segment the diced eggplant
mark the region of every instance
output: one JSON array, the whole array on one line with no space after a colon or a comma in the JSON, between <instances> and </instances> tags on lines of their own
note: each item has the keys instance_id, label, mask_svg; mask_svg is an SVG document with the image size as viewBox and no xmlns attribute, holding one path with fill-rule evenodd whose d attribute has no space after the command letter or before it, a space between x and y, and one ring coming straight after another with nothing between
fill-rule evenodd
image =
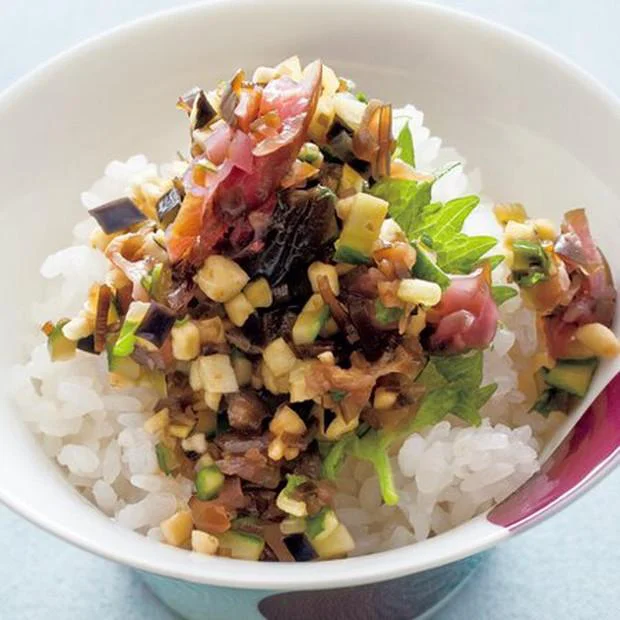
<instances>
[{"instance_id":1,"label":"diced eggplant","mask_svg":"<svg viewBox=\"0 0 620 620\"><path fill-rule=\"evenodd\" d=\"M99 354L95 349L95 342L94 335L92 334L82 338L77 341L77 348L87 353L94 354Z\"/></svg>"},{"instance_id":2,"label":"diced eggplant","mask_svg":"<svg viewBox=\"0 0 620 620\"><path fill-rule=\"evenodd\" d=\"M131 199L127 197L122 197L89 210L90 215L93 216L105 233L110 234L125 230L136 224L146 220L147 218Z\"/></svg>"},{"instance_id":3,"label":"diced eggplant","mask_svg":"<svg viewBox=\"0 0 620 620\"><path fill-rule=\"evenodd\" d=\"M323 148L326 154L331 158L348 165L361 176L362 180L368 177L370 169L370 164L356 157L353 151L353 138L349 131L337 122L328 133L328 142Z\"/></svg>"},{"instance_id":4,"label":"diced eggplant","mask_svg":"<svg viewBox=\"0 0 620 620\"><path fill-rule=\"evenodd\" d=\"M209 102L203 90L199 90L193 100L190 115L190 127L192 131L202 129L212 122L217 115L216 111Z\"/></svg>"},{"instance_id":5,"label":"diced eggplant","mask_svg":"<svg viewBox=\"0 0 620 620\"><path fill-rule=\"evenodd\" d=\"M158 218L162 227L166 228L174 221L180 209L183 199L183 197L177 188L173 187L159 198L156 207Z\"/></svg>"},{"instance_id":6,"label":"diced eggplant","mask_svg":"<svg viewBox=\"0 0 620 620\"><path fill-rule=\"evenodd\" d=\"M135 336L152 344L157 348L161 347L173 328L176 318L175 314L171 310L164 306L153 301L135 332Z\"/></svg>"},{"instance_id":7,"label":"diced eggplant","mask_svg":"<svg viewBox=\"0 0 620 620\"><path fill-rule=\"evenodd\" d=\"M317 558L317 554L308 539L304 534L296 533L298 534L292 534L283 538L284 544L288 550L297 562L304 562L311 561Z\"/></svg>"}]
</instances>

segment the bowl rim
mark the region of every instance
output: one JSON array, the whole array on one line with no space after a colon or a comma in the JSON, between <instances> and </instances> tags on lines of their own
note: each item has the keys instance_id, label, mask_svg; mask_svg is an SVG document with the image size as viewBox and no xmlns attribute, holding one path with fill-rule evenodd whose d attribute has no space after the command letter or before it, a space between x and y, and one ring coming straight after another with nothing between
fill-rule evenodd
<instances>
[{"instance_id":1,"label":"bowl rim","mask_svg":"<svg viewBox=\"0 0 620 620\"><path fill-rule=\"evenodd\" d=\"M236 588L275 590L334 588L382 581L433 568L458 560L491 547L510 535L509 530L492 524L481 515L443 535L415 544L416 554L408 546L375 554L321 563L320 571L312 570L316 565L264 563L258 571L256 562L205 557L196 562L188 562L188 552L154 543L141 535L123 530L110 522L128 541L127 536L139 537L141 543L113 548L104 540L96 540L84 533L76 532L46 516L45 512L10 497L0 487L0 500L11 509L42 529L87 551L138 569L191 582ZM40 79L71 68L71 64L83 62L83 57L112 45L118 45L138 30L149 30L175 17L214 12L218 10L242 10L244 4L252 4L252 0L205 0L199 2L158 11L129 21L88 38L57 54L30 71L0 93L0 115L8 113L14 103L37 87ZM458 9L412 0L384 0L384 4L394 11L401 9L420 11L439 19L450 19L477 30L481 35L500 36L518 51L528 53L568 75L601 104L620 113L620 98L574 62L526 34ZM365 5L376 8L372 0L344 0L358 11ZM292 8L285 0L263 0L274 7ZM143 556L133 554L133 547L145 552ZM580 493L569 498L568 503Z\"/></svg>"}]
</instances>

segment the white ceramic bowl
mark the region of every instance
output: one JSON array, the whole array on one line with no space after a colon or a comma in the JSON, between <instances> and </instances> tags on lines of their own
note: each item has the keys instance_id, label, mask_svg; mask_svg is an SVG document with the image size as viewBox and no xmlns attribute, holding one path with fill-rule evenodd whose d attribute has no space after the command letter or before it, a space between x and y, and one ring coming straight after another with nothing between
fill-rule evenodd
<instances>
[{"instance_id":1,"label":"white ceramic bowl","mask_svg":"<svg viewBox=\"0 0 620 620\"><path fill-rule=\"evenodd\" d=\"M620 143L620 104L611 94L576 67L527 38L475 18L441 8L398 0L379 3L373 0L295 2L245 1L211 3L175 10L121 27L61 55L13 86L0 99L2 201L1 290L5 291L2 307L0 369L4 373L20 357L20 330L27 309L41 287L38 268L45 255L67 243L73 223L82 215L77 194L99 176L107 161L144 151L154 161L170 160L187 139L185 123L173 106L178 94L197 83L209 86L241 66L269 65L295 52L307 60L320 56L340 73L352 77L363 90L400 105L411 101L426 112L426 125L465 155L470 166L482 169L485 193L498 199L519 199L534 213L559 218L564 210L580 205L589 207L595 235L618 276L620 251L618 246L620 179L611 147ZM490 547L509 535L509 530L482 517L441 536L410 547L371 556L309 565L257 564L220 558L199 557L159 544L117 526L78 495L43 454L4 395L0 403L0 432L5 439L0 454L0 498L28 519L80 547L140 569L193 582L233 587L282 590L329 588L381 581L443 565ZM617 365L608 364L598 376L598 388L618 371Z\"/></svg>"}]
</instances>

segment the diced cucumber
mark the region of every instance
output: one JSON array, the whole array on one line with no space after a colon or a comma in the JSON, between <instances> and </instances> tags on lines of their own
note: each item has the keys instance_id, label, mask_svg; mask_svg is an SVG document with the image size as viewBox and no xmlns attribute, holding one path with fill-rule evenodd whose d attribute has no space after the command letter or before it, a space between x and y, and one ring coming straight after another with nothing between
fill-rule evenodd
<instances>
[{"instance_id":1,"label":"diced cucumber","mask_svg":"<svg viewBox=\"0 0 620 620\"><path fill-rule=\"evenodd\" d=\"M176 469L179 465L178 459L172 450L162 442L159 442L155 447L156 454L159 467L162 472L167 475L170 475L174 469Z\"/></svg>"},{"instance_id":2,"label":"diced cucumber","mask_svg":"<svg viewBox=\"0 0 620 620\"><path fill-rule=\"evenodd\" d=\"M219 536L220 543L219 548L221 554L237 559L252 560L259 560L265 545L264 539L259 535L238 531L230 530Z\"/></svg>"},{"instance_id":3,"label":"diced cucumber","mask_svg":"<svg viewBox=\"0 0 620 620\"><path fill-rule=\"evenodd\" d=\"M312 545L321 559L327 559L345 556L355 548L355 544L345 525L339 524L332 533L324 538L310 540Z\"/></svg>"},{"instance_id":4,"label":"diced cucumber","mask_svg":"<svg viewBox=\"0 0 620 620\"><path fill-rule=\"evenodd\" d=\"M329 307L323 301L319 294L314 294L306 304L297 318L292 330L292 335L293 341L296 345L309 344L313 342L328 319L330 315Z\"/></svg>"},{"instance_id":5,"label":"diced cucumber","mask_svg":"<svg viewBox=\"0 0 620 620\"><path fill-rule=\"evenodd\" d=\"M199 500L205 501L215 498L218 494L224 482L225 478L217 466L213 465L203 468L198 471L195 482L196 488L196 494Z\"/></svg>"},{"instance_id":6,"label":"diced cucumber","mask_svg":"<svg viewBox=\"0 0 620 620\"><path fill-rule=\"evenodd\" d=\"M549 276L550 260L542 245L538 242L523 240L517 240L513 242L513 262L512 271L514 280L519 286L528 288L533 286L539 282L547 280Z\"/></svg>"},{"instance_id":7,"label":"diced cucumber","mask_svg":"<svg viewBox=\"0 0 620 620\"><path fill-rule=\"evenodd\" d=\"M261 527L261 523L260 519L254 516L245 516L236 518L232 523L233 530L250 530L250 533L254 533L251 531Z\"/></svg>"},{"instance_id":8,"label":"diced cucumber","mask_svg":"<svg viewBox=\"0 0 620 620\"><path fill-rule=\"evenodd\" d=\"M284 512L295 517L303 517L307 516L307 507L304 501L295 499L291 496L295 489L302 484L308 481L307 477L303 475L287 474L287 486L281 490L277 497L276 502L277 507Z\"/></svg>"},{"instance_id":9,"label":"diced cucumber","mask_svg":"<svg viewBox=\"0 0 620 620\"><path fill-rule=\"evenodd\" d=\"M305 562L314 560L317 556L317 554L307 537L302 533L294 533L283 538L283 542L286 547L296 562Z\"/></svg>"},{"instance_id":10,"label":"diced cucumber","mask_svg":"<svg viewBox=\"0 0 620 620\"><path fill-rule=\"evenodd\" d=\"M149 292L152 298L159 301L163 298L166 286L166 279L163 263L157 263L153 268L150 274L151 279Z\"/></svg>"},{"instance_id":11,"label":"diced cucumber","mask_svg":"<svg viewBox=\"0 0 620 620\"><path fill-rule=\"evenodd\" d=\"M136 381L140 378L141 372L141 366L130 357L120 357L108 352L108 367L109 371L131 381Z\"/></svg>"},{"instance_id":12,"label":"diced cucumber","mask_svg":"<svg viewBox=\"0 0 620 620\"><path fill-rule=\"evenodd\" d=\"M569 393L581 397L585 396L589 388L594 373L598 364L598 358L591 358L582 360L559 360L554 368L550 370L545 376L545 380L548 385L564 390Z\"/></svg>"},{"instance_id":13,"label":"diced cucumber","mask_svg":"<svg viewBox=\"0 0 620 620\"><path fill-rule=\"evenodd\" d=\"M53 362L69 360L75 356L77 345L76 341L72 341L64 336L62 329L69 321L69 319L61 319L51 328L48 334L47 346L50 358ZM52 325L47 322L46 327Z\"/></svg>"},{"instance_id":14,"label":"diced cucumber","mask_svg":"<svg viewBox=\"0 0 620 620\"><path fill-rule=\"evenodd\" d=\"M382 325L388 325L399 320L403 314L403 310L398 307L386 307L378 297L375 302L375 317L378 323Z\"/></svg>"},{"instance_id":15,"label":"diced cucumber","mask_svg":"<svg viewBox=\"0 0 620 620\"><path fill-rule=\"evenodd\" d=\"M416 261L411 271L412 275L420 279L437 283L444 290L448 287L451 281L449 277L443 270L438 267L424 248L419 243L414 245L416 252Z\"/></svg>"},{"instance_id":16,"label":"diced cucumber","mask_svg":"<svg viewBox=\"0 0 620 620\"><path fill-rule=\"evenodd\" d=\"M306 519L298 517L288 517L280 522L280 530L283 535L299 534L306 532Z\"/></svg>"},{"instance_id":17,"label":"diced cucumber","mask_svg":"<svg viewBox=\"0 0 620 620\"><path fill-rule=\"evenodd\" d=\"M132 354L135 347L136 337L136 332L149 308L149 304L142 302L132 302L125 317L119 336L112 350L113 355L117 357L126 357Z\"/></svg>"},{"instance_id":18,"label":"diced cucumber","mask_svg":"<svg viewBox=\"0 0 620 620\"><path fill-rule=\"evenodd\" d=\"M319 541L328 537L335 531L339 524L339 521L335 513L332 509L324 507L319 513L312 517L307 519L307 525L306 532L309 538L313 541Z\"/></svg>"},{"instance_id":19,"label":"diced cucumber","mask_svg":"<svg viewBox=\"0 0 620 620\"><path fill-rule=\"evenodd\" d=\"M388 211L388 203L380 198L363 193L359 193L353 197L349 213L339 238L335 244L336 249L335 260L342 262L368 262L373 250L373 247L379 236L382 224ZM350 260L354 257L358 260Z\"/></svg>"},{"instance_id":20,"label":"diced cucumber","mask_svg":"<svg viewBox=\"0 0 620 620\"><path fill-rule=\"evenodd\" d=\"M371 261L370 257L365 255L353 248L346 246L339 246L334 255L334 260L337 262L359 265L369 264Z\"/></svg>"}]
</instances>

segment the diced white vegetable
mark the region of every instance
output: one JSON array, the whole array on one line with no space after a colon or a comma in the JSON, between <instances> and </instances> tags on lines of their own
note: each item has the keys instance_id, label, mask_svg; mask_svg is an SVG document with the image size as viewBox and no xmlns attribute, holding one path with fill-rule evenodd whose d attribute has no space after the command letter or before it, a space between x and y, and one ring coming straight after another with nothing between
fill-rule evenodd
<instances>
[{"instance_id":1,"label":"diced white vegetable","mask_svg":"<svg viewBox=\"0 0 620 620\"><path fill-rule=\"evenodd\" d=\"M254 72L252 79L253 82L259 84L265 84L278 76L275 69L270 67L262 66L258 66Z\"/></svg>"},{"instance_id":2,"label":"diced white vegetable","mask_svg":"<svg viewBox=\"0 0 620 620\"><path fill-rule=\"evenodd\" d=\"M419 304L430 307L435 306L441 299L442 293L441 288L437 283L418 279L405 279L400 282L397 294L398 298L402 301L413 304Z\"/></svg>"},{"instance_id":3,"label":"diced white vegetable","mask_svg":"<svg viewBox=\"0 0 620 620\"><path fill-rule=\"evenodd\" d=\"M207 450L207 442L204 433L195 433L181 442L182 449L186 452L194 452L197 454L204 454Z\"/></svg>"},{"instance_id":4,"label":"diced white vegetable","mask_svg":"<svg viewBox=\"0 0 620 620\"><path fill-rule=\"evenodd\" d=\"M505 230L504 241L507 246L511 247L514 241L536 241L537 239L533 224L529 222L522 223L512 220L507 223Z\"/></svg>"},{"instance_id":5,"label":"diced white vegetable","mask_svg":"<svg viewBox=\"0 0 620 620\"><path fill-rule=\"evenodd\" d=\"M279 436L283 435L285 433L292 435L302 435L306 430L306 425L298 414L292 409L286 405L279 407L269 425L269 429L274 435Z\"/></svg>"},{"instance_id":6,"label":"diced white vegetable","mask_svg":"<svg viewBox=\"0 0 620 620\"><path fill-rule=\"evenodd\" d=\"M174 546L180 546L190 538L193 525L191 511L179 511L171 517L160 524L160 528L163 536L166 542Z\"/></svg>"},{"instance_id":7,"label":"diced white vegetable","mask_svg":"<svg viewBox=\"0 0 620 620\"><path fill-rule=\"evenodd\" d=\"M228 316L232 323L238 327L242 327L248 318L254 311L254 307L248 300L244 293L240 293L224 304Z\"/></svg>"},{"instance_id":8,"label":"diced white vegetable","mask_svg":"<svg viewBox=\"0 0 620 620\"><path fill-rule=\"evenodd\" d=\"M537 236L540 240L556 241L554 240L558 237L558 232L554 223L552 220L544 218L539 218L534 220L533 221L534 229Z\"/></svg>"},{"instance_id":9,"label":"diced white vegetable","mask_svg":"<svg viewBox=\"0 0 620 620\"><path fill-rule=\"evenodd\" d=\"M265 363L277 378L290 372L294 366L297 360L292 350L283 338L280 337L269 344L265 349L263 353L263 359Z\"/></svg>"},{"instance_id":10,"label":"diced white vegetable","mask_svg":"<svg viewBox=\"0 0 620 620\"><path fill-rule=\"evenodd\" d=\"M268 448L268 456L271 460L276 462L281 460L284 456L286 446L283 441L280 437L276 437L270 441Z\"/></svg>"},{"instance_id":11,"label":"diced white vegetable","mask_svg":"<svg viewBox=\"0 0 620 620\"><path fill-rule=\"evenodd\" d=\"M280 530L284 535L288 535L298 533L304 533L306 529L307 524L305 518L293 517L289 517L280 522Z\"/></svg>"},{"instance_id":12,"label":"diced white vegetable","mask_svg":"<svg viewBox=\"0 0 620 620\"><path fill-rule=\"evenodd\" d=\"M419 308L418 307L417 313L411 316L407 330L407 334L418 337L426 325L426 312Z\"/></svg>"},{"instance_id":13,"label":"diced white vegetable","mask_svg":"<svg viewBox=\"0 0 620 620\"><path fill-rule=\"evenodd\" d=\"M199 357L200 367L201 383L206 391L213 393L224 394L237 392L239 388L231 361L229 356L224 354L215 354L211 355Z\"/></svg>"},{"instance_id":14,"label":"diced white vegetable","mask_svg":"<svg viewBox=\"0 0 620 620\"><path fill-rule=\"evenodd\" d=\"M342 122L352 130L356 131L359 129L367 104L364 103L347 93L337 93L334 97L334 103L335 113Z\"/></svg>"},{"instance_id":15,"label":"diced white vegetable","mask_svg":"<svg viewBox=\"0 0 620 620\"><path fill-rule=\"evenodd\" d=\"M276 377L264 360L260 367L260 371L263 382L265 388L273 394L286 394L289 390L289 379L287 373L279 377Z\"/></svg>"},{"instance_id":16,"label":"diced white vegetable","mask_svg":"<svg viewBox=\"0 0 620 620\"><path fill-rule=\"evenodd\" d=\"M144 424L144 430L150 434L154 434L164 429L169 423L169 412L168 408L164 408L150 417L148 419Z\"/></svg>"},{"instance_id":17,"label":"diced white vegetable","mask_svg":"<svg viewBox=\"0 0 620 620\"><path fill-rule=\"evenodd\" d=\"M323 65L322 70L322 83L323 93L329 95L335 95L340 86L340 82L336 74L329 66Z\"/></svg>"},{"instance_id":18,"label":"diced white vegetable","mask_svg":"<svg viewBox=\"0 0 620 620\"><path fill-rule=\"evenodd\" d=\"M181 361L189 361L195 359L200 354L200 333L198 328L194 322L188 320L184 324L174 326L171 332L172 342L172 349L174 358Z\"/></svg>"},{"instance_id":19,"label":"diced white vegetable","mask_svg":"<svg viewBox=\"0 0 620 620\"><path fill-rule=\"evenodd\" d=\"M284 512L296 517L304 517L308 515L307 508L305 502L292 499L287 494L282 491L279 494L276 500L277 507Z\"/></svg>"},{"instance_id":20,"label":"diced white vegetable","mask_svg":"<svg viewBox=\"0 0 620 620\"><path fill-rule=\"evenodd\" d=\"M331 290L337 297L340 292L339 280L338 279L338 274L334 266L322 262L314 261L308 268L308 277L312 287L312 289L315 293L319 293L318 279L322 276L327 277Z\"/></svg>"},{"instance_id":21,"label":"diced white vegetable","mask_svg":"<svg viewBox=\"0 0 620 620\"><path fill-rule=\"evenodd\" d=\"M62 327L62 332L65 337L70 340L75 341L88 336L93 333L95 325L94 319L81 310L79 315L68 322Z\"/></svg>"},{"instance_id":22,"label":"diced white vegetable","mask_svg":"<svg viewBox=\"0 0 620 620\"><path fill-rule=\"evenodd\" d=\"M339 414L329 425L329 426L325 431L325 435L327 439L334 440L338 439L345 434L357 428L359 424L359 418L353 418L350 422L345 422L344 418Z\"/></svg>"},{"instance_id":23,"label":"diced white vegetable","mask_svg":"<svg viewBox=\"0 0 620 620\"><path fill-rule=\"evenodd\" d=\"M290 403L301 402L312 399L316 394L308 388L305 377L314 362L307 360L304 361L298 361L289 375L290 395Z\"/></svg>"},{"instance_id":24,"label":"diced white vegetable","mask_svg":"<svg viewBox=\"0 0 620 620\"><path fill-rule=\"evenodd\" d=\"M193 427L189 425L179 424L173 424L168 427L168 432L171 436L176 437L180 439L184 439L188 437Z\"/></svg>"},{"instance_id":25,"label":"diced white vegetable","mask_svg":"<svg viewBox=\"0 0 620 620\"><path fill-rule=\"evenodd\" d=\"M605 357L614 357L620 354L620 343L618 339L612 331L604 325L600 323L592 323L581 326L575 331L575 338L593 352L596 356Z\"/></svg>"},{"instance_id":26,"label":"diced white vegetable","mask_svg":"<svg viewBox=\"0 0 620 620\"><path fill-rule=\"evenodd\" d=\"M335 115L334 99L330 96L321 96L318 101L316 109L309 126L308 133L311 140L315 142L321 143L325 141L326 135L334 121Z\"/></svg>"},{"instance_id":27,"label":"diced white vegetable","mask_svg":"<svg viewBox=\"0 0 620 620\"><path fill-rule=\"evenodd\" d=\"M242 387L250 384L253 370L252 362L246 357L239 355L235 355L232 359L233 368L237 379L238 385Z\"/></svg>"},{"instance_id":28,"label":"diced white vegetable","mask_svg":"<svg viewBox=\"0 0 620 620\"><path fill-rule=\"evenodd\" d=\"M199 287L208 297L214 301L223 303L229 301L238 294L249 281L249 277L245 271L233 261L226 257L218 255L212 255L207 258L205 262L194 278Z\"/></svg>"},{"instance_id":29,"label":"diced white vegetable","mask_svg":"<svg viewBox=\"0 0 620 620\"><path fill-rule=\"evenodd\" d=\"M219 542L218 538L206 532L199 530L193 530L191 534L191 541L192 549L197 552L209 555L215 555L219 546Z\"/></svg>"},{"instance_id":30,"label":"diced white vegetable","mask_svg":"<svg viewBox=\"0 0 620 620\"><path fill-rule=\"evenodd\" d=\"M523 222L527 219L527 214L523 205L520 203L512 202L514 203L498 203L494 206L493 211L500 224L505 225L510 221Z\"/></svg>"},{"instance_id":31,"label":"diced white vegetable","mask_svg":"<svg viewBox=\"0 0 620 620\"><path fill-rule=\"evenodd\" d=\"M273 298L270 286L266 278L259 278L251 282L243 289L243 292L250 303L254 308L266 308L271 306L273 302Z\"/></svg>"},{"instance_id":32,"label":"diced white vegetable","mask_svg":"<svg viewBox=\"0 0 620 620\"><path fill-rule=\"evenodd\" d=\"M302 81L302 69L300 60L298 56L294 55L281 62L274 68L277 76L287 75L297 82Z\"/></svg>"},{"instance_id":33,"label":"diced white vegetable","mask_svg":"<svg viewBox=\"0 0 620 620\"><path fill-rule=\"evenodd\" d=\"M397 392L380 387L375 390L374 401L374 406L376 409L383 410L392 408L395 404L397 399Z\"/></svg>"},{"instance_id":34,"label":"diced white vegetable","mask_svg":"<svg viewBox=\"0 0 620 620\"><path fill-rule=\"evenodd\" d=\"M199 359L190 364L189 382L191 387L194 391L198 391L203 389L202 380L200 370L200 364Z\"/></svg>"},{"instance_id":35,"label":"diced white vegetable","mask_svg":"<svg viewBox=\"0 0 620 620\"><path fill-rule=\"evenodd\" d=\"M204 319L197 322L197 326L199 330L201 344L220 344L225 342L225 331L223 323L220 317L212 317L214 318Z\"/></svg>"},{"instance_id":36,"label":"diced white vegetable","mask_svg":"<svg viewBox=\"0 0 620 620\"><path fill-rule=\"evenodd\" d=\"M222 393L210 392L205 390L204 395L204 401L207 406L214 411L218 410L222 397Z\"/></svg>"}]
</instances>

